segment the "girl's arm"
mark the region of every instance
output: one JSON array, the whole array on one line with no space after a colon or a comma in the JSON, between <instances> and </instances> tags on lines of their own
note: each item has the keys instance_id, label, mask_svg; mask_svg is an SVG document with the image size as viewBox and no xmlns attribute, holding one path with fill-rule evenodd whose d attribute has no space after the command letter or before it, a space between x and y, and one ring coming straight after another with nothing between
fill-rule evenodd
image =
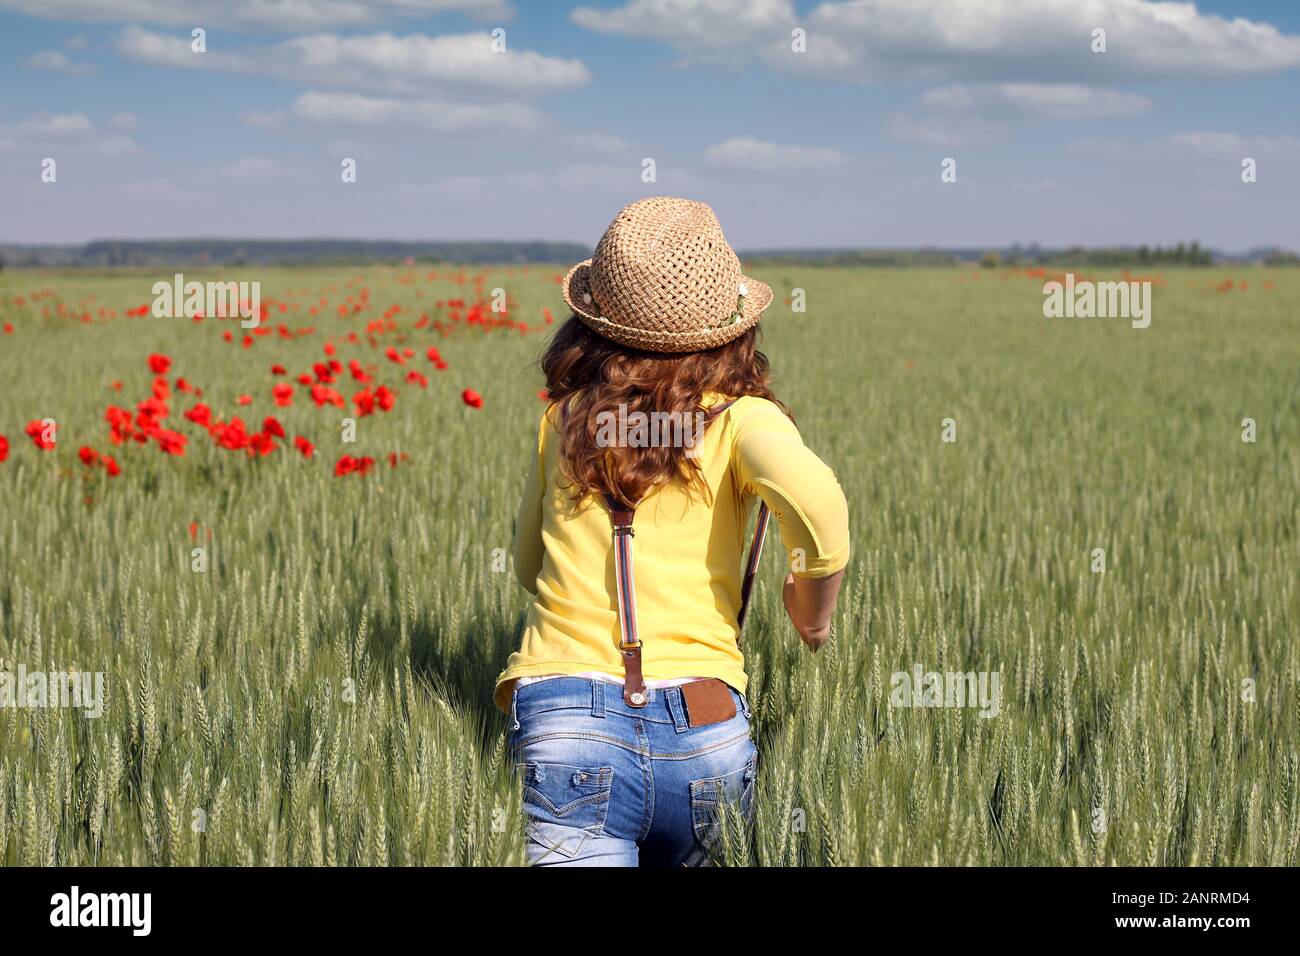
<instances>
[{"instance_id":1,"label":"girl's arm","mask_svg":"<svg viewBox=\"0 0 1300 956\"><path fill-rule=\"evenodd\" d=\"M531 593L537 594L536 580L542 566L543 546L541 533L543 496L543 444L547 422L544 415L516 518L513 546L513 561L516 577L524 588Z\"/></svg>"},{"instance_id":2,"label":"girl's arm","mask_svg":"<svg viewBox=\"0 0 1300 956\"><path fill-rule=\"evenodd\" d=\"M798 633L814 651L829 637L829 626L850 551L847 502L832 471L804 445L795 425L772 403L756 403L736 424L733 460L739 487L762 498L778 521L791 572L787 579L784 596L787 610Z\"/></svg>"},{"instance_id":3,"label":"girl's arm","mask_svg":"<svg viewBox=\"0 0 1300 956\"><path fill-rule=\"evenodd\" d=\"M837 601L844 573L842 569L829 576L820 578L797 577L792 573L787 575L783 591L783 598L787 613L801 638L814 653L830 639L830 623Z\"/></svg>"}]
</instances>

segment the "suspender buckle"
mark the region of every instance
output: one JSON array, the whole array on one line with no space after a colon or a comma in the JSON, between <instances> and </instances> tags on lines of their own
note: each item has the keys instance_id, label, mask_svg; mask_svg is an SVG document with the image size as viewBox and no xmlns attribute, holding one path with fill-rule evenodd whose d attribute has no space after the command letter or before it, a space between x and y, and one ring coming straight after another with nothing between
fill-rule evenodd
<instances>
[{"instance_id":1,"label":"suspender buckle","mask_svg":"<svg viewBox=\"0 0 1300 956\"><path fill-rule=\"evenodd\" d=\"M614 537L634 537L635 533L633 527L630 525L621 525L613 527L612 532Z\"/></svg>"}]
</instances>

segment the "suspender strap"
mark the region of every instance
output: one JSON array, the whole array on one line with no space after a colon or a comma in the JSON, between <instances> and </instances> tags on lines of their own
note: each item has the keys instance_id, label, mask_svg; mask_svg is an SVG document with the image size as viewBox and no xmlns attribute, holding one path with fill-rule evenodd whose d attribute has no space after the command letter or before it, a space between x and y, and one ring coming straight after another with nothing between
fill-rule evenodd
<instances>
[{"instance_id":1,"label":"suspender strap","mask_svg":"<svg viewBox=\"0 0 1300 956\"><path fill-rule=\"evenodd\" d=\"M770 519L770 511L766 503L760 503L754 535L747 562L741 590L741 602L738 614L738 631L742 633L753 584L761 558ZM738 644L740 635L738 632Z\"/></svg>"},{"instance_id":2,"label":"suspender strap","mask_svg":"<svg viewBox=\"0 0 1300 956\"><path fill-rule=\"evenodd\" d=\"M642 671L642 645L637 628L632 552L633 526L635 506L629 508L611 495L605 494L605 501L610 515L620 633L619 649L623 660L625 676L623 697L628 706L636 708L644 707L649 699ZM738 614L738 625L742 630L770 519L767 504L761 504L753 540L746 565L741 592L741 604ZM714 417L733 403L727 402L710 410L710 417Z\"/></svg>"},{"instance_id":3,"label":"suspender strap","mask_svg":"<svg viewBox=\"0 0 1300 956\"><path fill-rule=\"evenodd\" d=\"M642 674L641 645L637 629L632 552L633 524L635 508L626 508L610 494L605 499L610 514L620 630L619 648L625 670L624 699L630 707L644 707L649 697Z\"/></svg>"}]
</instances>

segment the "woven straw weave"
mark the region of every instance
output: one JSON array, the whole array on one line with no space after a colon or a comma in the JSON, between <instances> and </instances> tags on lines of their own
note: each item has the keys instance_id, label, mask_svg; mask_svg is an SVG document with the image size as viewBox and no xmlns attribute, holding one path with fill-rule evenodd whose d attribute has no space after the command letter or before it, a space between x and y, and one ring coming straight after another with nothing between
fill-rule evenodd
<instances>
[{"instance_id":1,"label":"woven straw weave","mask_svg":"<svg viewBox=\"0 0 1300 956\"><path fill-rule=\"evenodd\" d=\"M774 296L769 286L741 274L739 259L728 244L713 210L704 203L672 197L653 197L634 202L623 209L598 243L593 257L571 268L563 283L564 300L584 323L601 335L633 348L659 352L690 352L712 348L733 340L755 324Z\"/></svg>"}]
</instances>

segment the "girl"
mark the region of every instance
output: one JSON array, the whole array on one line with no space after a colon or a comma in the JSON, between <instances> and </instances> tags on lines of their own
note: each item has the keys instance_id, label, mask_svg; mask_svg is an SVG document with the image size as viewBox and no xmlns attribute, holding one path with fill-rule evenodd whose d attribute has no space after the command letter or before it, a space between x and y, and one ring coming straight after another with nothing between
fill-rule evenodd
<instances>
[{"instance_id":1,"label":"girl","mask_svg":"<svg viewBox=\"0 0 1300 956\"><path fill-rule=\"evenodd\" d=\"M776 516L794 573L786 577L783 602L794 628L813 652L829 639L831 618L850 551L846 501L831 471L807 448L770 389L767 358L757 350L757 321L773 297L770 287L744 276L712 210L702 203L660 196L626 206L602 238L592 258L573 268L564 280L564 296L575 315L559 329L541 362L551 403L542 419L516 524L513 566L522 585L534 595L520 645L497 680L495 704L510 715L510 745L523 778L530 863L541 865L691 865L707 862L723 803L750 815L756 767L738 621L742 605L741 569L747 516L757 496Z\"/></svg>"}]
</instances>

